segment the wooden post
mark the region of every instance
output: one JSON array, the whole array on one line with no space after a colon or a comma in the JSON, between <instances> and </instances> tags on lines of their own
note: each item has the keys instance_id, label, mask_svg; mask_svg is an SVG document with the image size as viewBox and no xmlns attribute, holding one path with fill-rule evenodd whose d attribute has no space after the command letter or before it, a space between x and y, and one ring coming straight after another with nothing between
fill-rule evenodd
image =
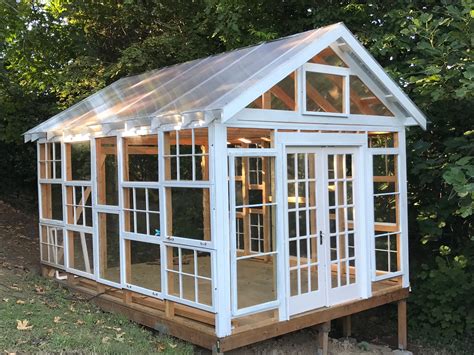
<instances>
[{"instance_id":1,"label":"wooden post","mask_svg":"<svg viewBox=\"0 0 474 355\"><path fill-rule=\"evenodd\" d=\"M331 322L329 321L318 325L318 345L317 354L320 355L327 355L328 353L329 339L329 334L331 326Z\"/></svg>"},{"instance_id":2,"label":"wooden post","mask_svg":"<svg viewBox=\"0 0 474 355\"><path fill-rule=\"evenodd\" d=\"M349 337L352 335L351 322L351 315L349 315L342 318L342 332L344 337Z\"/></svg>"},{"instance_id":3,"label":"wooden post","mask_svg":"<svg viewBox=\"0 0 474 355\"><path fill-rule=\"evenodd\" d=\"M406 350L407 348L407 304L406 299L398 301L398 346L400 350Z\"/></svg>"}]
</instances>

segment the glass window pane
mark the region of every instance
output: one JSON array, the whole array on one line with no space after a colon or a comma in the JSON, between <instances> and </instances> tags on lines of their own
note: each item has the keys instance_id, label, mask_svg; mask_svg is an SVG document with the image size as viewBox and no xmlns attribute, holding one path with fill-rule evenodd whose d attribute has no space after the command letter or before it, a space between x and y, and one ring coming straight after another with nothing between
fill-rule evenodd
<instances>
[{"instance_id":1,"label":"glass window pane","mask_svg":"<svg viewBox=\"0 0 474 355\"><path fill-rule=\"evenodd\" d=\"M91 162L90 141L85 141L87 142L82 142L66 144L67 164L67 180L91 180Z\"/></svg>"},{"instance_id":2,"label":"glass window pane","mask_svg":"<svg viewBox=\"0 0 474 355\"><path fill-rule=\"evenodd\" d=\"M343 61L330 47L327 47L324 49L319 53L311 59L308 61L311 63L328 65L342 67L347 67L347 66Z\"/></svg>"},{"instance_id":3,"label":"glass window pane","mask_svg":"<svg viewBox=\"0 0 474 355\"><path fill-rule=\"evenodd\" d=\"M398 134L395 132L369 132L368 135L368 143L370 148L389 148L398 147Z\"/></svg>"},{"instance_id":4,"label":"glass window pane","mask_svg":"<svg viewBox=\"0 0 474 355\"><path fill-rule=\"evenodd\" d=\"M362 82L358 76L350 75L350 112L354 114L378 115L381 116L393 116L392 112L386 107L366 85Z\"/></svg>"},{"instance_id":5,"label":"glass window pane","mask_svg":"<svg viewBox=\"0 0 474 355\"><path fill-rule=\"evenodd\" d=\"M258 129L236 128L227 128L227 143L229 148L269 148L271 144L273 134L273 130L267 129Z\"/></svg>"},{"instance_id":6,"label":"glass window pane","mask_svg":"<svg viewBox=\"0 0 474 355\"><path fill-rule=\"evenodd\" d=\"M168 197L171 204L171 211L167 212L168 224L168 232L170 236L202 240L210 240L210 221L209 198L209 189L193 188L173 188L167 188L167 194L172 195Z\"/></svg>"},{"instance_id":7,"label":"glass window pane","mask_svg":"<svg viewBox=\"0 0 474 355\"><path fill-rule=\"evenodd\" d=\"M158 139L157 135L148 135L146 136L130 137L124 138L123 142L124 158L124 181L158 181Z\"/></svg>"},{"instance_id":8,"label":"glass window pane","mask_svg":"<svg viewBox=\"0 0 474 355\"><path fill-rule=\"evenodd\" d=\"M116 137L109 137L107 138L100 138L96 139L96 144L97 152L96 156L97 162L97 183L98 203L105 205L118 205L118 181L117 152Z\"/></svg>"},{"instance_id":9,"label":"glass window pane","mask_svg":"<svg viewBox=\"0 0 474 355\"><path fill-rule=\"evenodd\" d=\"M264 261L258 258L252 258L237 260L237 298L238 308L240 309L276 300L276 259L275 255L271 255Z\"/></svg>"},{"instance_id":10,"label":"glass window pane","mask_svg":"<svg viewBox=\"0 0 474 355\"><path fill-rule=\"evenodd\" d=\"M119 214L103 213L98 213L99 225L99 267L100 265L99 273L100 277L110 281L120 283L120 250L119 227Z\"/></svg>"},{"instance_id":11,"label":"glass window pane","mask_svg":"<svg viewBox=\"0 0 474 355\"><path fill-rule=\"evenodd\" d=\"M127 282L133 285L160 292L161 290L161 266L160 245L156 244L140 242L138 241L128 240L126 244L127 248L126 252L129 253L130 263L127 267L130 270L127 273Z\"/></svg>"},{"instance_id":12,"label":"glass window pane","mask_svg":"<svg viewBox=\"0 0 474 355\"><path fill-rule=\"evenodd\" d=\"M247 108L262 109L284 110L289 111L294 111L296 108L296 104L295 73L292 73L286 77L275 85L269 90L261 96L260 96L248 105Z\"/></svg>"},{"instance_id":13,"label":"glass window pane","mask_svg":"<svg viewBox=\"0 0 474 355\"><path fill-rule=\"evenodd\" d=\"M94 273L93 250L93 239L92 234L82 232L72 231L68 231L69 241L69 256L70 254L69 263L69 267L77 270L92 274Z\"/></svg>"},{"instance_id":14,"label":"glass window pane","mask_svg":"<svg viewBox=\"0 0 474 355\"><path fill-rule=\"evenodd\" d=\"M314 112L326 112L341 113L344 111L343 102L344 102L343 97L344 77L337 75L312 72L306 71L306 110Z\"/></svg>"},{"instance_id":15,"label":"glass window pane","mask_svg":"<svg viewBox=\"0 0 474 355\"><path fill-rule=\"evenodd\" d=\"M42 214L42 218L48 219L59 220L63 220L62 191L62 184L41 184L41 198L42 208L41 210Z\"/></svg>"}]
</instances>

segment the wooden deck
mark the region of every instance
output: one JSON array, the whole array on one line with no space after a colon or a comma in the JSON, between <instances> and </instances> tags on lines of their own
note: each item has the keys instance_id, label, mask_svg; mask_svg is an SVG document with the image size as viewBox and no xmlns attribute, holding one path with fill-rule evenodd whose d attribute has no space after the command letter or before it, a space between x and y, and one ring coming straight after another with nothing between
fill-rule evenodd
<instances>
[{"instance_id":1,"label":"wooden deck","mask_svg":"<svg viewBox=\"0 0 474 355\"><path fill-rule=\"evenodd\" d=\"M326 323L332 320L344 317L392 302L404 302L409 294L409 290L394 282L377 282L373 288L373 296L368 299L362 299L327 308L322 308L294 316L288 321L279 322L277 318L277 311L264 312L260 317L252 316L247 319L241 318L233 321L233 334L223 338L218 338L215 334L214 327L215 323L214 314L172 302L172 313L168 309L168 302L129 291L102 285L94 281L75 276L67 273L67 280L58 280L59 283L75 292L79 292L107 312L123 314L131 320L164 333L179 338L215 352L224 352L309 327ZM51 268L43 267L44 276L52 275ZM407 331L402 324L399 334L403 334ZM399 317L403 317L403 307L399 308Z\"/></svg>"}]
</instances>

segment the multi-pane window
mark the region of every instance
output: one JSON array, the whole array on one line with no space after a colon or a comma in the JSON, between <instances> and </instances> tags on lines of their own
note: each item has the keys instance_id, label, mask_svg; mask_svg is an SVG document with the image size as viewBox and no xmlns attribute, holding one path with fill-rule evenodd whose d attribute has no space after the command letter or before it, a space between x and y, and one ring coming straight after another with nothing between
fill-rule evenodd
<instances>
[{"instance_id":1,"label":"multi-pane window","mask_svg":"<svg viewBox=\"0 0 474 355\"><path fill-rule=\"evenodd\" d=\"M67 223L71 225L76 225L81 226L92 227L93 223L92 220L92 186L88 185L66 185L66 197Z\"/></svg>"},{"instance_id":2,"label":"multi-pane window","mask_svg":"<svg viewBox=\"0 0 474 355\"><path fill-rule=\"evenodd\" d=\"M52 179L54 180L62 178L61 169L61 143L39 143L39 174L40 179Z\"/></svg>"},{"instance_id":3,"label":"multi-pane window","mask_svg":"<svg viewBox=\"0 0 474 355\"><path fill-rule=\"evenodd\" d=\"M64 267L64 246L63 231L62 227L50 226L51 225L40 224L40 252L42 261L59 267Z\"/></svg>"},{"instance_id":4,"label":"multi-pane window","mask_svg":"<svg viewBox=\"0 0 474 355\"><path fill-rule=\"evenodd\" d=\"M209 168L208 157L209 153L208 142L208 132L207 128L197 128L193 129L178 130L165 133L164 151L165 167L165 180L188 181L205 181L209 180Z\"/></svg>"},{"instance_id":5,"label":"multi-pane window","mask_svg":"<svg viewBox=\"0 0 474 355\"><path fill-rule=\"evenodd\" d=\"M124 193L124 223L126 232L141 234L152 236L160 236L160 223L159 200L159 192L158 188L127 187L123 189Z\"/></svg>"},{"instance_id":6,"label":"multi-pane window","mask_svg":"<svg viewBox=\"0 0 474 355\"><path fill-rule=\"evenodd\" d=\"M373 163L374 218L375 244L375 264L377 272L387 273L400 271L399 253L400 235L399 197L398 174L398 154L373 154Z\"/></svg>"},{"instance_id":7,"label":"multi-pane window","mask_svg":"<svg viewBox=\"0 0 474 355\"><path fill-rule=\"evenodd\" d=\"M198 305L212 307L213 303L212 296L213 291L211 272L212 256L210 251L191 249L182 247L168 246L167 249L168 260L166 264L166 268L168 289L168 295L197 304Z\"/></svg>"}]
</instances>

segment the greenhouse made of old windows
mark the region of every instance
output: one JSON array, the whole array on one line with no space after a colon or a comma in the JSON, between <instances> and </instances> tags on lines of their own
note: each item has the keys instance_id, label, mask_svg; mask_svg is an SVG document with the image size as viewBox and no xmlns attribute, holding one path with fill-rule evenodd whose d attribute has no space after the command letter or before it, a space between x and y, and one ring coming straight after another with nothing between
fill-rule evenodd
<instances>
[{"instance_id":1,"label":"greenhouse made of old windows","mask_svg":"<svg viewBox=\"0 0 474 355\"><path fill-rule=\"evenodd\" d=\"M123 313L135 321L218 352L228 350L318 324L323 349L330 321L342 317L346 334L350 332L350 315L385 303L398 302L400 348L406 347L406 300L409 291L405 132L406 126L426 126L426 118L341 22L333 25L249 47L121 79L25 133L25 141L37 141L41 260L45 274L80 292L95 296L93 300L106 310Z\"/></svg>"}]
</instances>

